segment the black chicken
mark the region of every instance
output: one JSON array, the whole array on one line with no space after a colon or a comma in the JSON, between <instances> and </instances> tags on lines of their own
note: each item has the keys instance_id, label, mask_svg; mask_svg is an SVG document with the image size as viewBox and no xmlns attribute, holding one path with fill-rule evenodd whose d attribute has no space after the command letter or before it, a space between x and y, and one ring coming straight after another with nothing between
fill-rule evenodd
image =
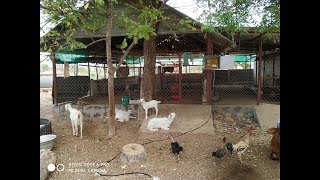
<instances>
[{"instance_id":1,"label":"black chicken","mask_svg":"<svg viewBox=\"0 0 320 180\"><path fill-rule=\"evenodd\" d=\"M179 162L179 152L183 150L183 147L180 146L178 142L174 141L174 140L171 134L169 134L171 138L172 142L171 143L171 148L172 152L174 155L177 154L177 162Z\"/></svg>"},{"instance_id":2,"label":"black chicken","mask_svg":"<svg viewBox=\"0 0 320 180\"><path fill-rule=\"evenodd\" d=\"M212 156L214 156L220 159L221 161L221 158L225 156L229 150L226 148L231 145L231 143L227 143L226 145L226 137L223 138L223 143L224 143L222 147L223 148L220 148L212 153Z\"/></svg>"}]
</instances>

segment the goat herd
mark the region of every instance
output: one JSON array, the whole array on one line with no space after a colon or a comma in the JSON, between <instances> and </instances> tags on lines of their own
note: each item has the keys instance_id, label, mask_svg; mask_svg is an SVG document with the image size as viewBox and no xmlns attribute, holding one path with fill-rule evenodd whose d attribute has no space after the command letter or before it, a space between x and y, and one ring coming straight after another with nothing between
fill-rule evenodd
<instances>
[{"instance_id":1,"label":"goat herd","mask_svg":"<svg viewBox=\"0 0 320 180\"><path fill-rule=\"evenodd\" d=\"M148 117L148 111L150 108L154 108L156 112L155 117L150 119L147 125L147 129L151 131L158 131L158 129L165 130L169 130L171 124L176 116L175 112L170 113L167 117L158 118L158 105L162 101L153 100L146 102L143 98L139 100L130 100L133 101L137 101L134 103L140 103L145 111L145 119L149 118ZM65 110L70 112L70 118L72 126L73 135L78 136L78 126L80 126L80 136L82 140L83 118L83 114L79 110L72 108L70 103L65 105ZM269 128L267 131L268 134L273 134L270 144L271 154L270 158L273 160L280 160L280 127L275 128ZM131 112L131 110L126 111L115 108L115 116L116 120L122 122L129 121ZM216 151L211 155L218 157L219 159L226 154L231 147L237 147L237 144L233 145L229 143L225 143L224 147ZM173 153L179 155L179 152L183 149L178 143L174 141L172 136L170 135L172 139L171 148ZM246 139L244 145L240 146L236 150L238 154L241 163L241 155L249 145L248 139ZM225 142L225 137L223 141Z\"/></svg>"}]
</instances>

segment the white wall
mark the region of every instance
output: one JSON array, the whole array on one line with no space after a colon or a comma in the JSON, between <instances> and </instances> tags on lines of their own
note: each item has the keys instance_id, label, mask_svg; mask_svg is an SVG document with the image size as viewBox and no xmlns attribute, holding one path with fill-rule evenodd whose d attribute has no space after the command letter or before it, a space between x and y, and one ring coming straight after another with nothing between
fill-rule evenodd
<instances>
[{"instance_id":1,"label":"white wall","mask_svg":"<svg viewBox=\"0 0 320 180\"><path fill-rule=\"evenodd\" d=\"M52 86L53 80L52 75L40 75L40 88L52 88Z\"/></svg>"},{"instance_id":2,"label":"white wall","mask_svg":"<svg viewBox=\"0 0 320 180\"><path fill-rule=\"evenodd\" d=\"M232 55L224 55L226 56L221 56L220 59L220 69L234 69L234 56Z\"/></svg>"}]
</instances>

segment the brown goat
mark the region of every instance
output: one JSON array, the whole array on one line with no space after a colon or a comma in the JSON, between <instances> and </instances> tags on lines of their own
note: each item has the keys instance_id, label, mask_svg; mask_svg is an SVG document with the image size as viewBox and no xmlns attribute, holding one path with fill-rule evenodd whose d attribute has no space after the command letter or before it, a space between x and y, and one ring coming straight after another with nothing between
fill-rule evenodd
<instances>
[{"instance_id":1,"label":"brown goat","mask_svg":"<svg viewBox=\"0 0 320 180\"><path fill-rule=\"evenodd\" d=\"M272 139L270 143L271 153L271 159L274 160L280 160L280 128L269 128L267 131L268 134L273 134L273 135Z\"/></svg>"}]
</instances>

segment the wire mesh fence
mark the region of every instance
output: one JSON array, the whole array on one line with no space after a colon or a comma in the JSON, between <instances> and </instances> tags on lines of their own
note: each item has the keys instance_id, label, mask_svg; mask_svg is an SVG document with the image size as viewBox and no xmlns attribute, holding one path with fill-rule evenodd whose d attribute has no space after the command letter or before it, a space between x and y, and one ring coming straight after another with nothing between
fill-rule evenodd
<instances>
[{"instance_id":1,"label":"wire mesh fence","mask_svg":"<svg viewBox=\"0 0 320 180\"><path fill-rule=\"evenodd\" d=\"M175 66L169 67L163 67L161 73L157 74L156 87L157 87L156 96L157 98L165 103L171 103L194 104L202 104L203 86L203 81L202 66L186 66L184 67L178 64L173 65Z\"/></svg>"},{"instance_id":2,"label":"wire mesh fence","mask_svg":"<svg viewBox=\"0 0 320 180\"><path fill-rule=\"evenodd\" d=\"M254 78L254 73L253 69L235 69L231 70L213 70L213 103L218 104L228 105L243 104L256 104L257 92L256 86L256 82Z\"/></svg>"},{"instance_id":3,"label":"wire mesh fence","mask_svg":"<svg viewBox=\"0 0 320 180\"><path fill-rule=\"evenodd\" d=\"M213 82L213 86L212 90L213 94L212 101L217 105L253 105L257 104L258 98L258 74L259 69L258 62L258 58L254 58L253 61L249 61L239 62L235 61L233 67L236 69L218 69L214 70L212 76ZM280 52L271 52L267 53L264 53L262 57L261 68L261 99L259 103L280 103Z\"/></svg>"},{"instance_id":4,"label":"wire mesh fence","mask_svg":"<svg viewBox=\"0 0 320 180\"><path fill-rule=\"evenodd\" d=\"M269 52L264 54L262 61L262 101L265 102L280 102L280 51L275 51L277 52Z\"/></svg>"},{"instance_id":5,"label":"wire mesh fence","mask_svg":"<svg viewBox=\"0 0 320 180\"><path fill-rule=\"evenodd\" d=\"M76 63L72 64L56 64L57 80L57 86L56 97L58 103L71 102L77 103L82 105L91 104L108 104L108 69L105 64L91 63ZM154 84L154 98L168 104L176 103L187 104L201 104L204 102L203 97L205 96L206 84L204 72L204 68L202 63L194 64L185 64L178 59L169 63L157 62L156 74ZM243 63L234 62L233 69L216 69L212 71L212 103L217 105L221 104L225 105L242 104L256 104L258 89L257 83L258 73L258 64L255 57L255 60ZM140 99L140 86L143 75L143 63L137 64L129 64L121 66L114 75L115 104L121 104L125 96L135 100ZM261 102L280 103L280 53L265 53L262 59L262 73ZM52 78L52 68L50 63L40 63L40 77L42 85L46 84L45 87L50 88L54 86ZM54 90L52 96L54 97Z\"/></svg>"}]
</instances>

